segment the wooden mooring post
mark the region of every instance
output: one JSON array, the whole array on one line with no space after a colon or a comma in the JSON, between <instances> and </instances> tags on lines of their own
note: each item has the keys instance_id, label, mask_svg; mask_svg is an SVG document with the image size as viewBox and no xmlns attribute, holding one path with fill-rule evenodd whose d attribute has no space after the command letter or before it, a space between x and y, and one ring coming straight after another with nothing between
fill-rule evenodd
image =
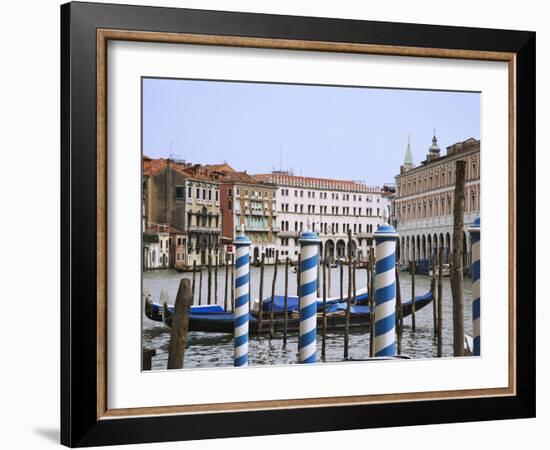
<instances>
[{"instance_id":1,"label":"wooden mooring post","mask_svg":"<svg viewBox=\"0 0 550 450\"><path fill-rule=\"evenodd\" d=\"M217 251L215 259L214 274L214 304L218 304L218 275L219 255Z\"/></svg>"},{"instance_id":2,"label":"wooden mooring post","mask_svg":"<svg viewBox=\"0 0 550 450\"><path fill-rule=\"evenodd\" d=\"M288 321L288 310L287 312L288 304L288 287L289 265L289 258L287 255L285 263L285 277L284 300L284 319L283 342L283 348L286 348L287 341Z\"/></svg>"},{"instance_id":3,"label":"wooden mooring post","mask_svg":"<svg viewBox=\"0 0 550 450\"><path fill-rule=\"evenodd\" d=\"M321 359L324 363L326 360L326 349L327 327L327 313L326 309L327 291L327 281L326 277L327 269L328 262L324 260L323 263L323 279L322 294L323 302L322 321L323 319L322 326L322 342Z\"/></svg>"},{"instance_id":4,"label":"wooden mooring post","mask_svg":"<svg viewBox=\"0 0 550 450\"><path fill-rule=\"evenodd\" d=\"M270 339L273 339L275 335L274 324L274 311L275 295L277 275L278 268L279 250L276 250L275 255L275 259L274 266L272 283L271 298L270 309L269 324L269 328L270 332L269 333Z\"/></svg>"},{"instance_id":5,"label":"wooden mooring post","mask_svg":"<svg viewBox=\"0 0 550 450\"><path fill-rule=\"evenodd\" d=\"M351 311L351 307L352 287L353 283L352 279L353 275L352 262L352 244L351 229L348 229L348 292L346 310L345 319L344 342L344 360L348 359L349 355L349 331Z\"/></svg>"},{"instance_id":6,"label":"wooden mooring post","mask_svg":"<svg viewBox=\"0 0 550 450\"><path fill-rule=\"evenodd\" d=\"M414 250L413 251L413 259L410 264L411 280L411 300L412 298L411 311L412 331L415 332L416 330L416 305L415 303L416 299L415 290L416 292L415 285L415 271L416 273Z\"/></svg>"},{"instance_id":7,"label":"wooden mooring post","mask_svg":"<svg viewBox=\"0 0 550 450\"><path fill-rule=\"evenodd\" d=\"M228 303L228 291L229 271L229 265L226 259L225 263L225 267L224 294L224 311L227 311ZM226 257L227 259L227 254Z\"/></svg>"},{"instance_id":8,"label":"wooden mooring post","mask_svg":"<svg viewBox=\"0 0 550 450\"><path fill-rule=\"evenodd\" d=\"M340 260L339 263L339 270L340 278L339 276L340 288L340 293L339 291L340 297L340 302L343 302L343 275L344 277L343 268L343 261Z\"/></svg>"},{"instance_id":9,"label":"wooden mooring post","mask_svg":"<svg viewBox=\"0 0 550 450\"><path fill-rule=\"evenodd\" d=\"M438 262L439 268L437 280L437 356L442 358L442 336L443 304L443 288L442 286L443 272L444 248L442 245L439 249Z\"/></svg>"},{"instance_id":10,"label":"wooden mooring post","mask_svg":"<svg viewBox=\"0 0 550 450\"><path fill-rule=\"evenodd\" d=\"M199 293L198 304L201 305L202 303L202 294L203 276L203 268L202 263L200 267L199 278ZM196 263L196 261L193 262Z\"/></svg>"},{"instance_id":11,"label":"wooden mooring post","mask_svg":"<svg viewBox=\"0 0 550 450\"><path fill-rule=\"evenodd\" d=\"M172 320L168 357L167 369L181 369L184 364L184 353L186 348L190 309L192 301L192 294L190 282L188 278L182 278L179 287L175 303L174 314Z\"/></svg>"},{"instance_id":12,"label":"wooden mooring post","mask_svg":"<svg viewBox=\"0 0 550 450\"><path fill-rule=\"evenodd\" d=\"M434 337L438 336L437 335L437 309L436 300L437 296L436 287L437 274L436 267L436 257L434 253L431 260L432 272L431 288L433 312L432 310L433 319Z\"/></svg>"},{"instance_id":13,"label":"wooden mooring post","mask_svg":"<svg viewBox=\"0 0 550 450\"><path fill-rule=\"evenodd\" d=\"M235 311L235 255L234 252L231 256L231 311Z\"/></svg>"},{"instance_id":14,"label":"wooden mooring post","mask_svg":"<svg viewBox=\"0 0 550 450\"><path fill-rule=\"evenodd\" d=\"M262 253L261 258L260 269L259 292L259 306L257 335L260 336L262 332L263 310L263 291L264 277L265 257L265 253Z\"/></svg>"},{"instance_id":15,"label":"wooden mooring post","mask_svg":"<svg viewBox=\"0 0 550 450\"><path fill-rule=\"evenodd\" d=\"M207 277L207 304L209 305L211 304L212 296L212 256L210 255L208 256Z\"/></svg>"},{"instance_id":16,"label":"wooden mooring post","mask_svg":"<svg viewBox=\"0 0 550 450\"><path fill-rule=\"evenodd\" d=\"M371 358L374 357L375 349L375 260L374 255L372 250L369 255L370 277L370 282L368 298L369 302L370 316L369 343L370 344L369 351L369 355Z\"/></svg>"},{"instance_id":17,"label":"wooden mooring post","mask_svg":"<svg viewBox=\"0 0 550 450\"><path fill-rule=\"evenodd\" d=\"M454 217L452 243L451 286L453 305L453 352L455 357L460 356L464 356L464 309L463 286L463 250L464 216L464 198L465 176L465 160L457 160L455 164L455 174L454 209L453 213Z\"/></svg>"},{"instance_id":18,"label":"wooden mooring post","mask_svg":"<svg viewBox=\"0 0 550 450\"><path fill-rule=\"evenodd\" d=\"M192 285L192 292L193 302L194 304L195 295L196 289L195 291L196 285L196 260L194 260L193 262L193 266Z\"/></svg>"},{"instance_id":19,"label":"wooden mooring post","mask_svg":"<svg viewBox=\"0 0 550 450\"><path fill-rule=\"evenodd\" d=\"M331 295L331 272L332 274L331 267L331 262L330 257L328 261L327 260L328 266L327 265L328 270L327 289L327 296L330 297Z\"/></svg>"},{"instance_id":20,"label":"wooden mooring post","mask_svg":"<svg viewBox=\"0 0 550 450\"><path fill-rule=\"evenodd\" d=\"M142 351L142 370L144 371L148 371L152 369L152 357L157 355L156 354L156 350L155 349L143 348Z\"/></svg>"},{"instance_id":21,"label":"wooden mooring post","mask_svg":"<svg viewBox=\"0 0 550 450\"><path fill-rule=\"evenodd\" d=\"M396 285L396 306L397 328L397 353L399 356L402 352L402 343L403 321L403 314L401 293L400 286L399 270L399 266L397 263L395 267Z\"/></svg>"}]
</instances>

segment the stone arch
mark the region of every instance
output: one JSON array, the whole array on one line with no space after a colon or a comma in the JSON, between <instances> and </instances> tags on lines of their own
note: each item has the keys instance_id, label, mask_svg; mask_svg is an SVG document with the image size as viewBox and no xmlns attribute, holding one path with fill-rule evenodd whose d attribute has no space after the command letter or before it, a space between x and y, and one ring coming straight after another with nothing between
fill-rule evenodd
<instances>
[{"instance_id":1,"label":"stone arch","mask_svg":"<svg viewBox=\"0 0 550 450\"><path fill-rule=\"evenodd\" d=\"M420 255L422 259L426 259L426 235L423 234L422 237L422 246L420 250Z\"/></svg>"},{"instance_id":2,"label":"stone arch","mask_svg":"<svg viewBox=\"0 0 550 450\"><path fill-rule=\"evenodd\" d=\"M325 257L328 257L332 261L335 257L335 245L333 240L332 239L328 239L325 243Z\"/></svg>"},{"instance_id":3,"label":"stone arch","mask_svg":"<svg viewBox=\"0 0 550 450\"><path fill-rule=\"evenodd\" d=\"M451 244L451 240L450 233L447 232L445 236L445 262L448 263L449 263L450 258L450 254L452 250Z\"/></svg>"},{"instance_id":4,"label":"stone arch","mask_svg":"<svg viewBox=\"0 0 550 450\"><path fill-rule=\"evenodd\" d=\"M346 252L346 244L343 239L339 239L336 244L336 257L339 258L345 258Z\"/></svg>"}]
</instances>

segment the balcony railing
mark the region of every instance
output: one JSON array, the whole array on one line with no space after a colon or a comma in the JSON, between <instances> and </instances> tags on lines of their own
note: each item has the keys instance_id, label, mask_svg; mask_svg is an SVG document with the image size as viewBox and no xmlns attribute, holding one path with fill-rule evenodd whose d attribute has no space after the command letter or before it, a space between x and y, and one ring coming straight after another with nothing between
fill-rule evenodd
<instances>
[{"instance_id":1,"label":"balcony railing","mask_svg":"<svg viewBox=\"0 0 550 450\"><path fill-rule=\"evenodd\" d=\"M221 227L216 227L200 226L192 225L187 227L189 232L211 233L220 233L221 231Z\"/></svg>"},{"instance_id":2,"label":"balcony railing","mask_svg":"<svg viewBox=\"0 0 550 450\"><path fill-rule=\"evenodd\" d=\"M280 236L278 237L299 237L300 233L299 231L289 231L285 230L283 231L279 231L278 235Z\"/></svg>"}]
</instances>

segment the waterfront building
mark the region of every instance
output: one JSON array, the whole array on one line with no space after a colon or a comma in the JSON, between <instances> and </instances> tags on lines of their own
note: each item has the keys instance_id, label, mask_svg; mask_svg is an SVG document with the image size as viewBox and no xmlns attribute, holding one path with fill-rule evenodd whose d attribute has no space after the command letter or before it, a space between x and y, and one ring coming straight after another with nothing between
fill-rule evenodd
<instances>
[{"instance_id":1,"label":"waterfront building","mask_svg":"<svg viewBox=\"0 0 550 450\"><path fill-rule=\"evenodd\" d=\"M413 163L410 141L407 147L404 163L395 179L396 184L395 201L395 220L399 237L399 262L404 264L413 259L413 253L416 260L430 258L442 245L445 249L445 261L449 262L449 255L452 250L453 216L456 160L466 161L465 188L464 223L463 239L465 251L464 256L465 267L469 267L470 255L470 245L467 236L467 228L479 214L480 208L480 141L472 138L451 145L446 148L446 154L442 157L435 132L426 159L417 166Z\"/></svg>"},{"instance_id":2,"label":"waterfront building","mask_svg":"<svg viewBox=\"0 0 550 450\"><path fill-rule=\"evenodd\" d=\"M282 171L273 171L273 173L253 175L258 180L276 187L277 236L276 245L281 257L288 257L293 261L297 260L300 249L298 239L301 232L307 229L309 223L313 231L319 234L322 253L332 259L347 258L347 231L352 230L352 256L362 259L366 259L373 245L372 238L377 227L382 221L384 209L388 206L388 199L382 195L381 188L369 186L361 182L354 181L298 176Z\"/></svg>"},{"instance_id":3,"label":"waterfront building","mask_svg":"<svg viewBox=\"0 0 550 450\"><path fill-rule=\"evenodd\" d=\"M200 265L207 265L209 256L214 259L220 247L221 222L219 200L219 183L213 181L202 171L198 165L193 166L183 162L178 162L167 159L152 159L144 157L143 162L143 185L146 228L159 224L168 225L177 231L173 233L173 245L179 247L179 254L183 259L182 265L191 266L195 260ZM178 253L175 253L174 265L178 262ZM178 246L178 236L181 244Z\"/></svg>"},{"instance_id":4,"label":"waterfront building","mask_svg":"<svg viewBox=\"0 0 550 450\"><path fill-rule=\"evenodd\" d=\"M154 224L147 228L143 236L143 242L147 251L144 256L146 261L144 264L145 270L158 269L165 269L170 267L170 233L169 226L164 224Z\"/></svg>"},{"instance_id":5,"label":"waterfront building","mask_svg":"<svg viewBox=\"0 0 550 450\"><path fill-rule=\"evenodd\" d=\"M214 180L219 183L220 195L220 208L222 219L221 224L222 228L221 237L227 253L232 252L232 243L239 230L243 228L246 235L251 241L250 255L253 263L258 263L263 252L266 256L266 263L272 263L275 257L276 243L276 237L279 230L276 224L276 188L272 184L266 183L243 171L237 171L225 162L221 164L203 166L208 175L209 179Z\"/></svg>"}]
</instances>

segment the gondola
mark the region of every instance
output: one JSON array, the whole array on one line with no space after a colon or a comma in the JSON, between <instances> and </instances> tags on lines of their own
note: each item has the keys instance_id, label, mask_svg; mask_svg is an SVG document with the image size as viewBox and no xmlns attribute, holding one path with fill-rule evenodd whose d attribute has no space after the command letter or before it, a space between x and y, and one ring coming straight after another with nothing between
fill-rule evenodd
<instances>
[{"instance_id":1,"label":"gondola","mask_svg":"<svg viewBox=\"0 0 550 450\"><path fill-rule=\"evenodd\" d=\"M233 313L224 311L220 305L206 305L204 306L193 306L190 311L189 326L189 331L196 331L218 333L234 333L234 320ZM332 331L344 330L346 319L347 302L327 302L327 330ZM370 309L368 305L364 304L368 297L368 293L359 304L352 305L350 311L350 329L369 328L371 319ZM166 314L158 313L160 305L146 301L145 313L152 320L163 321L165 325L171 326L173 311L173 307L167 307ZM299 313L297 309L297 297L289 297L287 308L287 331L292 332L298 331L299 325ZM283 332L285 319L284 308L280 307L279 296L276 296L273 308L274 318L273 323L274 333ZM262 332L269 332L270 298L263 301L262 324ZM253 334L258 332L260 312L256 307L249 315L249 331ZM432 302L432 291L416 297L415 306L416 312ZM410 315L412 311L412 300L402 304L404 317ZM318 301L318 312L317 316L318 328L322 327L323 316L322 311L322 301Z\"/></svg>"}]
</instances>

